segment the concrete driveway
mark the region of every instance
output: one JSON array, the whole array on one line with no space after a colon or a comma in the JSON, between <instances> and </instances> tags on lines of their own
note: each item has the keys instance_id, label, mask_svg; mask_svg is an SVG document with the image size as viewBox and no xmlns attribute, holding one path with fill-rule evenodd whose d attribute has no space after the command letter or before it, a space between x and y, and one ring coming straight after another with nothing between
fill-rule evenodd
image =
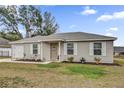
<instances>
[{"instance_id":1,"label":"concrete driveway","mask_svg":"<svg viewBox=\"0 0 124 93\"><path fill-rule=\"evenodd\" d=\"M52 63L50 61L46 62L37 62L33 61L35 62L29 61L19 61L11 60L11 58L2 58L4 59L0 59L0 62L4 62L17 63L23 63L36 64L45 64Z\"/></svg>"}]
</instances>

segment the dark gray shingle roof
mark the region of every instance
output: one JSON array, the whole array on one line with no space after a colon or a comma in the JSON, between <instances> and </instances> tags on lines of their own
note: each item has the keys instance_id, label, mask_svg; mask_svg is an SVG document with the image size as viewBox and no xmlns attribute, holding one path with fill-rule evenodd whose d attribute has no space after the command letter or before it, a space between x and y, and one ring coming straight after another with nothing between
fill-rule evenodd
<instances>
[{"instance_id":1,"label":"dark gray shingle roof","mask_svg":"<svg viewBox=\"0 0 124 93\"><path fill-rule=\"evenodd\" d=\"M115 37L111 37L100 35L88 33L82 32L69 32L67 33L57 33L47 36L36 36L31 38L27 38L13 42L11 42L11 44L14 43L28 43L33 42L48 41L58 41L56 40L61 41L88 41L103 40L116 40L116 38Z\"/></svg>"}]
</instances>

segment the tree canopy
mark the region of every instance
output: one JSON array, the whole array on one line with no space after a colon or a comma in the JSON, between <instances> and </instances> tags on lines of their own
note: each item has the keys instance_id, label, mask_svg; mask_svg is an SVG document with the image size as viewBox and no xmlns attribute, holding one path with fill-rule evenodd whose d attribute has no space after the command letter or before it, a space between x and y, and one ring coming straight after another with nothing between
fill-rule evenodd
<instances>
[{"instance_id":1,"label":"tree canopy","mask_svg":"<svg viewBox=\"0 0 124 93\"><path fill-rule=\"evenodd\" d=\"M4 38L12 41L24 38L27 38L38 35L49 35L55 33L59 28L58 24L56 23L55 18L50 12L47 12L47 11L42 14L40 9L35 7L36 6L29 5L25 6L25 5L18 6L12 5L14 6L0 6L0 36ZM21 30L20 26L21 26L25 29L23 29L23 33L19 31ZM25 34L25 35L23 34L24 32Z\"/></svg>"}]
</instances>

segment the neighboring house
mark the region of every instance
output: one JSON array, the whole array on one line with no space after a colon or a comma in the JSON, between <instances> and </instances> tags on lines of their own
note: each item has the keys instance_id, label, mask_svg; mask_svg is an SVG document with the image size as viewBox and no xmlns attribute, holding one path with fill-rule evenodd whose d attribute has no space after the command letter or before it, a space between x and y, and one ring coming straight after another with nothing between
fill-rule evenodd
<instances>
[{"instance_id":1,"label":"neighboring house","mask_svg":"<svg viewBox=\"0 0 124 93\"><path fill-rule=\"evenodd\" d=\"M117 38L100 35L93 34L89 33L79 32L71 32L69 33L58 33L47 36L37 36L20 40L13 42L9 43L12 45L12 59L33 59L37 57L37 59L41 59L43 61L64 61L68 59L68 57L74 57L74 61L75 61L79 62L82 57L84 57L85 58L87 62L94 62L94 57L99 57L103 60L100 60L104 63L113 63L113 41Z\"/></svg>"},{"instance_id":2,"label":"neighboring house","mask_svg":"<svg viewBox=\"0 0 124 93\"><path fill-rule=\"evenodd\" d=\"M8 40L1 38L0 39L0 56L11 56L11 45L10 45Z\"/></svg>"},{"instance_id":3,"label":"neighboring house","mask_svg":"<svg viewBox=\"0 0 124 93\"><path fill-rule=\"evenodd\" d=\"M124 55L124 47L119 46L115 46L117 47L114 47L114 54L115 56Z\"/></svg>"}]
</instances>

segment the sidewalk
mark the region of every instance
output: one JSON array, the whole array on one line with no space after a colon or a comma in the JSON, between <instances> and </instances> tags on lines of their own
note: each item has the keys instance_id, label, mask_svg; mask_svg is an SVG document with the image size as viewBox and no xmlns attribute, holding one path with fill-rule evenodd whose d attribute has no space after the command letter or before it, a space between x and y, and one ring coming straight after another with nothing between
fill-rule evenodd
<instances>
[{"instance_id":1,"label":"sidewalk","mask_svg":"<svg viewBox=\"0 0 124 93\"><path fill-rule=\"evenodd\" d=\"M29 61L15 61L10 59L12 58L7 58L3 59L0 59L0 62L4 62L17 63L22 63L35 64L47 64L52 62L48 61L50 62L37 62L33 61L35 62Z\"/></svg>"}]
</instances>

